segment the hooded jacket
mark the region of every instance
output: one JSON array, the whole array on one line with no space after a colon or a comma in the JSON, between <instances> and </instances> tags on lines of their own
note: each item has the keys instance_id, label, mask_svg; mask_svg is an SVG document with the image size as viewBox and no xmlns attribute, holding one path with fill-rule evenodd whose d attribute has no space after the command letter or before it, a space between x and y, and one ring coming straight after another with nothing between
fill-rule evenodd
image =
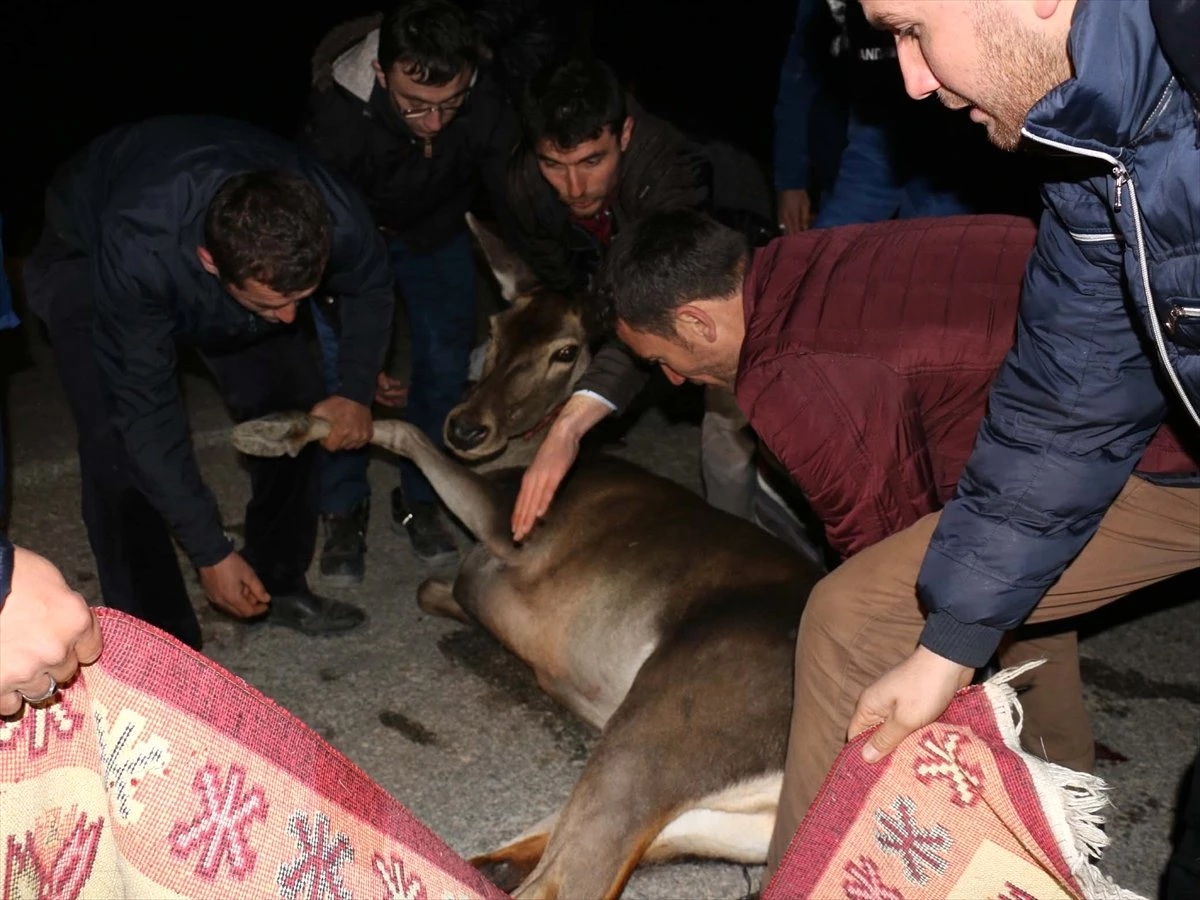
<instances>
[{"instance_id":1,"label":"hooded jacket","mask_svg":"<svg viewBox=\"0 0 1200 900\"><path fill-rule=\"evenodd\" d=\"M313 57L313 77L309 114L301 139L321 161L350 180L360 191L379 226L396 234L416 252L430 252L465 231L465 213L471 208L481 183L486 189L496 218L509 228L504 188L505 165L518 137L515 111L487 64L480 65L468 99L442 131L428 140L414 136L389 95L377 82L372 63L376 61L382 13L348 22L332 30L320 43Z\"/></svg>"},{"instance_id":2,"label":"hooded jacket","mask_svg":"<svg viewBox=\"0 0 1200 900\"><path fill-rule=\"evenodd\" d=\"M1074 75L1037 102L1024 122L1023 138L1046 153L1042 193L1046 207L1024 283L1015 346L997 375L972 456L933 537L918 580L918 593L930 613L920 643L943 657L977 668L988 660L1004 632L1021 622L1091 537L1169 410L1177 412L1193 431L1200 428L1200 162L1195 109L1161 53L1147 3L1078 0L1067 44Z\"/></svg>"}]
</instances>

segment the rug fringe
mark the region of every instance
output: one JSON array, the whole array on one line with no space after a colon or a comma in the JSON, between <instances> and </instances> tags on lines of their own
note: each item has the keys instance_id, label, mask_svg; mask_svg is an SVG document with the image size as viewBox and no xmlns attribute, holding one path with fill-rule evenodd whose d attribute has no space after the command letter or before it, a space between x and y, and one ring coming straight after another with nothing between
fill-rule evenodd
<instances>
[{"instance_id":1,"label":"rug fringe","mask_svg":"<svg viewBox=\"0 0 1200 900\"><path fill-rule=\"evenodd\" d=\"M1059 848L1071 872L1088 900L1147 900L1143 896L1118 886L1092 863L1092 858L1099 858L1110 840L1101 827L1105 820L1102 812L1109 803L1107 783L1099 776L1075 771L1029 754L1019 745L1024 716L1016 692L1009 682L1044 663L1040 658L1000 672L982 685L991 704L1005 743L1026 765Z\"/></svg>"}]
</instances>

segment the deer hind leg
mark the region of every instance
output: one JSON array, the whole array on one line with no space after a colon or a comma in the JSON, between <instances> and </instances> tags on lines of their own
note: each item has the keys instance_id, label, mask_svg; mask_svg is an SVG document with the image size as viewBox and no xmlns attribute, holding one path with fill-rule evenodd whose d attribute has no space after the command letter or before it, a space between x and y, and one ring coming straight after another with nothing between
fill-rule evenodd
<instances>
[{"instance_id":1,"label":"deer hind leg","mask_svg":"<svg viewBox=\"0 0 1200 900\"><path fill-rule=\"evenodd\" d=\"M685 858L709 858L749 865L764 864L774 826L782 781L782 771L752 779L705 798L667 824L643 855L643 863L662 863Z\"/></svg>"},{"instance_id":2,"label":"deer hind leg","mask_svg":"<svg viewBox=\"0 0 1200 900\"><path fill-rule=\"evenodd\" d=\"M528 829L511 842L491 852L473 857L469 861L500 889L510 893L516 889L536 867L544 852L551 832L560 814L555 812Z\"/></svg>"},{"instance_id":3,"label":"deer hind leg","mask_svg":"<svg viewBox=\"0 0 1200 900\"><path fill-rule=\"evenodd\" d=\"M417 602L420 609L427 614L453 619L468 625L476 624L453 597L453 583L445 578L428 578L418 587Z\"/></svg>"},{"instance_id":4,"label":"deer hind leg","mask_svg":"<svg viewBox=\"0 0 1200 900\"><path fill-rule=\"evenodd\" d=\"M593 754L554 827L538 865L513 896L517 898L618 898L634 869L658 841L653 858L668 859L685 853L763 861L778 791L765 776L781 771L790 711L791 647L786 639L742 640L747 635L719 635L730 623L717 620L671 638L646 659L623 704L610 719ZM754 825L756 829L744 846L717 826ZM713 808L707 818L701 813L683 815L708 801ZM675 832L667 828L675 819L681 823Z\"/></svg>"}]
</instances>

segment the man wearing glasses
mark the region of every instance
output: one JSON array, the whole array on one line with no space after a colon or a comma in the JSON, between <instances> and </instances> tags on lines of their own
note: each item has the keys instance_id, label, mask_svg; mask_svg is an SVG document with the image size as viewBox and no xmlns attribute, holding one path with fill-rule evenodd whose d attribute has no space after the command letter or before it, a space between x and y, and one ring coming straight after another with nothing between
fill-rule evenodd
<instances>
[{"instance_id":1,"label":"man wearing glasses","mask_svg":"<svg viewBox=\"0 0 1200 900\"><path fill-rule=\"evenodd\" d=\"M345 23L328 34L316 51L310 117L303 137L321 160L357 185L386 238L396 287L407 309L412 339L412 374L407 396L407 417L440 446L443 420L464 393L475 330L475 270L464 219L481 181L501 217L505 160L516 139L516 118L490 68L478 32L465 12L448 0L406 0L387 13ZM322 505L325 539L320 568L325 579L346 584L362 581L369 497L365 451L337 453L324 459ZM438 517L436 497L430 485L410 463L401 463L401 487L392 492L393 527L407 529L416 556L430 563L446 561L456 548ZM329 388L335 386L336 308L317 316ZM405 392L401 385L381 372L375 400L384 405L401 405Z\"/></svg>"}]
</instances>

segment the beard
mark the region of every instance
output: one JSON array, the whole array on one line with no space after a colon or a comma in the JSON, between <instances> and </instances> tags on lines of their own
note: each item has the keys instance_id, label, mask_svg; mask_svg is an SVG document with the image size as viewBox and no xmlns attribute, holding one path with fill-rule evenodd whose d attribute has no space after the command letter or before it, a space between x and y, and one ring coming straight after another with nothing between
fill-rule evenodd
<instances>
[{"instance_id":1,"label":"beard","mask_svg":"<svg viewBox=\"0 0 1200 900\"><path fill-rule=\"evenodd\" d=\"M980 2L973 5L979 57L986 61L992 75L974 102L943 88L938 93L940 101L952 109L972 105L984 116L989 139L998 148L1011 151L1019 145L1024 121L1035 104L1050 91L1071 77L1071 69L1066 47L1052 41L1045 35L1022 28L1003 3Z\"/></svg>"}]
</instances>

